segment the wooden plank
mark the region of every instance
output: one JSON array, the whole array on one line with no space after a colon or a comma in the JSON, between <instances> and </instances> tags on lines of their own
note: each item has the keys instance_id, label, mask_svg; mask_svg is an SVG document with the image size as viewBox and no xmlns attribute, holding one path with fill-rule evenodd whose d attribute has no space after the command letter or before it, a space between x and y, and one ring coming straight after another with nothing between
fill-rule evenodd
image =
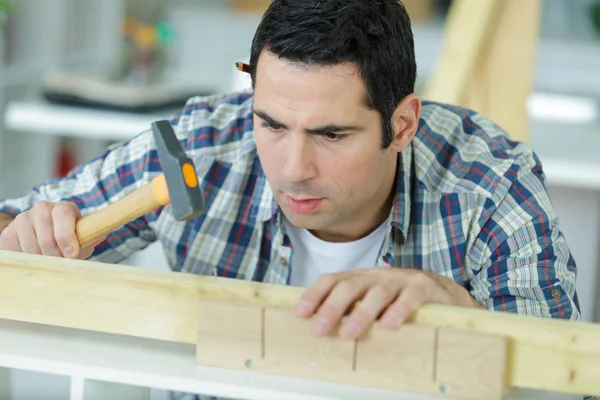
<instances>
[{"instance_id":1,"label":"wooden plank","mask_svg":"<svg viewBox=\"0 0 600 400\"><path fill-rule=\"evenodd\" d=\"M481 50L495 29L494 19L504 0L454 0L446 19L442 52L436 62L434 73L429 79L423 98L459 105L464 103L469 84L475 72L481 56Z\"/></svg>"},{"instance_id":2,"label":"wooden plank","mask_svg":"<svg viewBox=\"0 0 600 400\"><path fill-rule=\"evenodd\" d=\"M541 0L533 0L525 2L517 0L482 1L478 0L455 0L452 6L447 20L443 48L423 98L459 105L476 110L503 127L514 139L525 142L529 141L529 121L527 109L527 101L533 88L533 76L541 10Z\"/></svg>"},{"instance_id":3,"label":"wooden plank","mask_svg":"<svg viewBox=\"0 0 600 400\"><path fill-rule=\"evenodd\" d=\"M347 374L354 370L355 342L341 341L332 336L319 338L309 335L310 321L295 318L289 310L237 303L208 299L200 301L200 309L198 327L199 334L196 349L196 358L199 363L205 365L241 369L249 369L276 374L310 378L318 376L327 380L342 381Z\"/></svg>"},{"instance_id":4,"label":"wooden plank","mask_svg":"<svg viewBox=\"0 0 600 400\"><path fill-rule=\"evenodd\" d=\"M410 17L412 23L419 22L423 22L431 20L435 15L436 4L434 0L403 0L402 2L406 10Z\"/></svg>"},{"instance_id":5,"label":"wooden plank","mask_svg":"<svg viewBox=\"0 0 600 400\"><path fill-rule=\"evenodd\" d=\"M507 338L496 335L483 335L479 333L463 332L447 329L440 329L438 333L436 375L437 387L444 393L450 396L465 399L476 400L480 399L499 400L504 399L507 393L506 386L506 374Z\"/></svg>"},{"instance_id":6,"label":"wooden plank","mask_svg":"<svg viewBox=\"0 0 600 400\"><path fill-rule=\"evenodd\" d=\"M361 384L368 384L384 388L433 394L441 394L435 383L435 375L437 328L408 325L404 325L396 331L385 330L376 325L362 338L357 342L356 367L356 381Z\"/></svg>"},{"instance_id":7,"label":"wooden plank","mask_svg":"<svg viewBox=\"0 0 600 400\"><path fill-rule=\"evenodd\" d=\"M199 363L204 365L234 368L251 368L263 358L263 306L223 301L201 301L199 306L198 337L196 345L196 358Z\"/></svg>"},{"instance_id":8,"label":"wooden plank","mask_svg":"<svg viewBox=\"0 0 600 400\"><path fill-rule=\"evenodd\" d=\"M291 304L303 293L300 288L284 287L217 277L159 271L133 267L0 251L0 318L46 324L186 343L196 343L199 300L205 298L240 301L252 304Z\"/></svg>"},{"instance_id":9,"label":"wooden plank","mask_svg":"<svg viewBox=\"0 0 600 400\"><path fill-rule=\"evenodd\" d=\"M535 70L535 59L540 20L541 0L533 0L525 2L517 0L505 0L503 7L499 9L493 33L482 50L473 78L468 84L466 96L461 104L480 112L501 126L516 140L528 142L530 138L529 118L527 108L527 102L533 89L533 74Z\"/></svg>"},{"instance_id":10,"label":"wooden plank","mask_svg":"<svg viewBox=\"0 0 600 400\"><path fill-rule=\"evenodd\" d=\"M300 297L303 288L263 284L223 278L206 277L189 274L149 270L140 268L5 252L0 252L0 318L157 339L176 342L196 343L200 300L206 298L288 308L292 307ZM409 322L414 325L502 335L508 338L508 384L517 387L581 394L600 394L600 384L597 379L600 374L600 324L573 322L521 316L509 313L426 304L417 311Z\"/></svg>"},{"instance_id":11,"label":"wooden plank","mask_svg":"<svg viewBox=\"0 0 600 400\"><path fill-rule=\"evenodd\" d=\"M506 348L506 338L486 334L452 331L444 332L438 341L437 328L406 325L396 331L385 330L378 325L374 326L365 337L354 341L343 340L334 333L324 337L315 337L310 334L311 320L297 319L289 310L274 307L240 304L225 301L207 299L200 302L199 334L197 348L197 361L202 365L257 371L270 374L290 376L361 386L432 395L450 396L456 399L473 399L486 398L499 400L504 392ZM263 338L261 351L259 343L259 337ZM481 366L482 361L491 364Z\"/></svg>"},{"instance_id":12,"label":"wooden plank","mask_svg":"<svg viewBox=\"0 0 600 400\"><path fill-rule=\"evenodd\" d=\"M264 358L261 370L278 374L310 378L316 378L340 382L344 382L354 369L355 341L341 341L334 334L324 337L315 337L309 334L311 320L297 319L289 310L274 308L265 308L264 315Z\"/></svg>"},{"instance_id":13,"label":"wooden plank","mask_svg":"<svg viewBox=\"0 0 600 400\"><path fill-rule=\"evenodd\" d=\"M412 319L414 323L425 326L436 326L471 332L489 333L504 336L509 340L507 372L507 381L510 386L567 393L600 395L600 382L597 378L600 374L600 324L520 316L512 313L485 312L481 315L480 310L437 307L429 306L418 311Z\"/></svg>"}]
</instances>

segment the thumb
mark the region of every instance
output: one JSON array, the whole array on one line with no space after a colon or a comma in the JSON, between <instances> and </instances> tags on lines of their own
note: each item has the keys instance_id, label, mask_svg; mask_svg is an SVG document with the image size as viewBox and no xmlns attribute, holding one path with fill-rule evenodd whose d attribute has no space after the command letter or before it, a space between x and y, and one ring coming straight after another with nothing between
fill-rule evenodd
<instances>
[{"instance_id":1,"label":"thumb","mask_svg":"<svg viewBox=\"0 0 600 400\"><path fill-rule=\"evenodd\" d=\"M95 242L85 248L80 249L80 254L78 258L83 260L89 258L93 253L96 247L106 239L106 235Z\"/></svg>"},{"instance_id":2,"label":"thumb","mask_svg":"<svg viewBox=\"0 0 600 400\"><path fill-rule=\"evenodd\" d=\"M64 257L71 258L78 258L80 249L79 242L75 230L76 221L81 218L81 214L76 205L64 202L65 203L59 203L53 208L52 213L54 236L59 247Z\"/></svg>"}]
</instances>

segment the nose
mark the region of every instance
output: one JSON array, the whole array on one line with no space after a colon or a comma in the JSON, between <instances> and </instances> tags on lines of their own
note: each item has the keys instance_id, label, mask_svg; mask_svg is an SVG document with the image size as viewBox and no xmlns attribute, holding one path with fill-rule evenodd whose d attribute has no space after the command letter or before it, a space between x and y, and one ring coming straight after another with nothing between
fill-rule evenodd
<instances>
[{"instance_id":1,"label":"nose","mask_svg":"<svg viewBox=\"0 0 600 400\"><path fill-rule=\"evenodd\" d=\"M291 183L301 183L315 177L316 173L316 168L314 160L314 152L310 136L304 133L297 133L295 132L290 134L289 146L285 149L286 153L283 174L286 180Z\"/></svg>"}]
</instances>

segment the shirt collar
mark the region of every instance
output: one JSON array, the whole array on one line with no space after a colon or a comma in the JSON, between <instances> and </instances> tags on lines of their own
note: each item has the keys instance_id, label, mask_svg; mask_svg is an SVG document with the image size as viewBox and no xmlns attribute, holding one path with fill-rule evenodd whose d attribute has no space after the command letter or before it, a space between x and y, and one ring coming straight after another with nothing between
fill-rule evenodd
<instances>
[{"instance_id":1,"label":"shirt collar","mask_svg":"<svg viewBox=\"0 0 600 400\"><path fill-rule=\"evenodd\" d=\"M390 214L391 225L399 229L402 234L402 243L406 239L409 228L411 216L412 181L413 177L413 173L412 169L413 163L413 155L412 144L409 144L403 152L398 154L398 165L396 181L396 194Z\"/></svg>"},{"instance_id":2,"label":"shirt collar","mask_svg":"<svg viewBox=\"0 0 600 400\"><path fill-rule=\"evenodd\" d=\"M264 181L264 189L262 194L259 199L258 209L257 216L257 220L264 222L274 217L279 211L279 206L267 180L263 172L260 179Z\"/></svg>"}]
</instances>

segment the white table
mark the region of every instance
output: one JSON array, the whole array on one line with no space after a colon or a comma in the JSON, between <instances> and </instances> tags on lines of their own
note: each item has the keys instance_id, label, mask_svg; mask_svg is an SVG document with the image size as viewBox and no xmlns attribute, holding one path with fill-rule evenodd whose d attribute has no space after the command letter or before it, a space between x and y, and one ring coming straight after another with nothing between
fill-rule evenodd
<instances>
[{"instance_id":1,"label":"white table","mask_svg":"<svg viewBox=\"0 0 600 400\"><path fill-rule=\"evenodd\" d=\"M271 400L362 400L367 399L390 400L437 400L441 398L295 378L199 366L195 361L195 347L190 345L158 341L72 329L10 321L0 320L0 366L7 368L53 374L70 378L70 386L65 388L64 399L81 400L104 398L110 393L112 400L151 400L151 388L244 399ZM581 400L582 396L524 390L517 390L510 396L509 400ZM0 394L3 399L10 397L5 394Z\"/></svg>"}]
</instances>

